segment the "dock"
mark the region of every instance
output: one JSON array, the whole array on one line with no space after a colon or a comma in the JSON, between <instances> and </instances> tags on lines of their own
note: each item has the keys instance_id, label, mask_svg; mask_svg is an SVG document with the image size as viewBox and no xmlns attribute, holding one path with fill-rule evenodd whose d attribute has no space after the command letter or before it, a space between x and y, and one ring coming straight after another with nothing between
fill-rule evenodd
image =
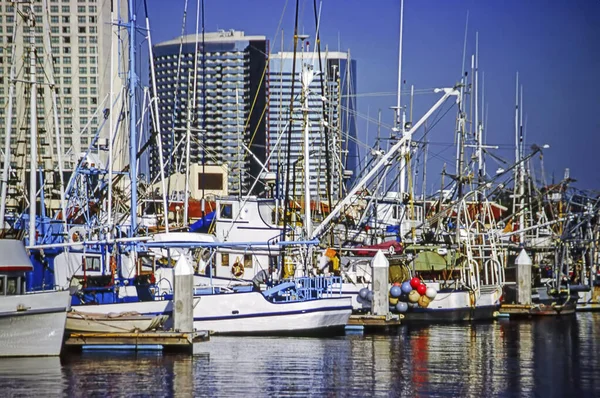
<instances>
[{"instance_id":1,"label":"dock","mask_svg":"<svg viewBox=\"0 0 600 398\"><path fill-rule=\"evenodd\" d=\"M132 350L136 351L147 350L173 351L182 352L189 352L193 353L195 344L209 340L209 333L206 331L187 333L159 331L155 332L97 333L83 332L77 332L71 333L65 342L65 348L69 350Z\"/></svg>"},{"instance_id":2,"label":"dock","mask_svg":"<svg viewBox=\"0 0 600 398\"><path fill-rule=\"evenodd\" d=\"M346 331L365 331L382 332L391 331L400 326L403 315L391 314L387 316L383 315L359 314L351 315L347 325L346 326Z\"/></svg>"},{"instance_id":3,"label":"dock","mask_svg":"<svg viewBox=\"0 0 600 398\"><path fill-rule=\"evenodd\" d=\"M571 315L575 313L575 304L559 305L529 304L502 304L499 311L499 316L506 315L510 317L548 316Z\"/></svg>"}]
</instances>

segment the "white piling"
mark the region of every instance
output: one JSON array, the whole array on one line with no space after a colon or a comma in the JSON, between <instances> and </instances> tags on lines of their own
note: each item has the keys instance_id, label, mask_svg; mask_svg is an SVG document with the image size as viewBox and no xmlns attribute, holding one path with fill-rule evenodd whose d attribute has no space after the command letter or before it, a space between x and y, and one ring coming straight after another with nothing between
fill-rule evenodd
<instances>
[{"instance_id":1,"label":"white piling","mask_svg":"<svg viewBox=\"0 0 600 398\"><path fill-rule=\"evenodd\" d=\"M389 311L388 284L389 278L389 262L381 250L379 250L374 257L372 261L372 270L373 276L372 280L373 292L373 298L371 306L371 311L373 315L387 315Z\"/></svg>"},{"instance_id":2,"label":"white piling","mask_svg":"<svg viewBox=\"0 0 600 398\"><path fill-rule=\"evenodd\" d=\"M180 255L178 260L174 268L174 277L173 317L174 327L174 331L178 332L187 333L194 331L193 324L193 283L194 273L193 268L189 263L184 255Z\"/></svg>"},{"instance_id":3,"label":"white piling","mask_svg":"<svg viewBox=\"0 0 600 398\"><path fill-rule=\"evenodd\" d=\"M523 248L517 257L515 263L517 270L517 304L528 305L532 303L532 261L531 259Z\"/></svg>"}]
</instances>

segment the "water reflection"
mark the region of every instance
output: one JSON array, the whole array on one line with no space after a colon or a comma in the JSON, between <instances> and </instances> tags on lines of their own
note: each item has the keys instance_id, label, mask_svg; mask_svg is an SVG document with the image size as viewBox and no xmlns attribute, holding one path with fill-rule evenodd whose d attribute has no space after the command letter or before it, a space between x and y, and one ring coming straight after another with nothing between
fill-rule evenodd
<instances>
[{"instance_id":1,"label":"water reflection","mask_svg":"<svg viewBox=\"0 0 600 398\"><path fill-rule=\"evenodd\" d=\"M536 319L523 321L504 321L449 326L443 325L418 327L404 326L394 335L354 335L336 338L216 337L200 346L201 353L193 357L152 352L127 353L119 352L91 352L67 357L61 361L57 358L16 359L0 360L0 391L3 396L19 395L114 396L345 396L543 396L600 396L600 382L596 379L600 365L600 314L578 314L577 317Z\"/></svg>"}]
</instances>

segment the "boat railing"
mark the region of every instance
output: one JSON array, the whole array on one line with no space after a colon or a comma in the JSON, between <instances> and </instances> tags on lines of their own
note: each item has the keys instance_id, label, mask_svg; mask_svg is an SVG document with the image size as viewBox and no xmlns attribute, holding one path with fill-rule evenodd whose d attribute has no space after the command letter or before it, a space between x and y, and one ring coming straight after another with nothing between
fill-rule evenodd
<instances>
[{"instance_id":1,"label":"boat railing","mask_svg":"<svg viewBox=\"0 0 600 398\"><path fill-rule=\"evenodd\" d=\"M275 302L309 301L317 299L337 297L341 296L342 279L338 276L317 276L315 277L301 277L293 278L283 282L264 292L263 295Z\"/></svg>"}]
</instances>

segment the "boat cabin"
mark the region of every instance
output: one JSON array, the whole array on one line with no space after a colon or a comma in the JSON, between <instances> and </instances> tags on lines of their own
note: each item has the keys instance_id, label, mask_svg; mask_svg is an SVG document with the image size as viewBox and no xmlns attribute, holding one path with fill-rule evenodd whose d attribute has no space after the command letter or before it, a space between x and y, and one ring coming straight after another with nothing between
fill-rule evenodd
<instances>
[{"instance_id":1,"label":"boat cabin","mask_svg":"<svg viewBox=\"0 0 600 398\"><path fill-rule=\"evenodd\" d=\"M33 271L33 267L22 242L18 240L6 239L0 240L0 253L3 253L0 257L0 296L13 295L20 295L26 293L26 273Z\"/></svg>"}]
</instances>

